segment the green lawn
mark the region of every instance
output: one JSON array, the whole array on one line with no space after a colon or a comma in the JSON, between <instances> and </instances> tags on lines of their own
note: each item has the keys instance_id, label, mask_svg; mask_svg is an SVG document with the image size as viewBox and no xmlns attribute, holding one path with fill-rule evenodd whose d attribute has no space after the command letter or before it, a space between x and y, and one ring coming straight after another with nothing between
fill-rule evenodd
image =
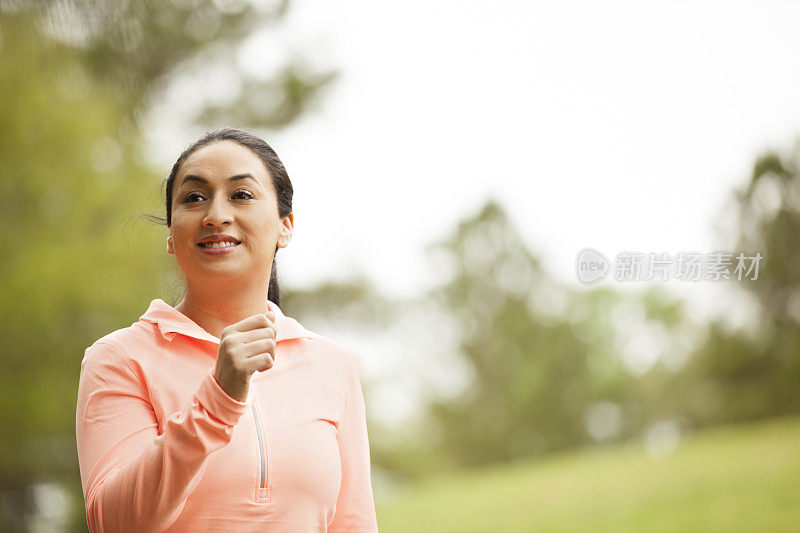
<instances>
[{"instance_id":1,"label":"green lawn","mask_svg":"<svg viewBox=\"0 0 800 533\"><path fill-rule=\"evenodd\" d=\"M379 503L377 510L381 532L620 532L800 532L800 420L792 419L712 430L684 438L672 454L658 460L649 457L641 444L610 447L563 455L539 461L499 467L440 478L400 495L391 502Z\"/></svg>"}]
</instances>

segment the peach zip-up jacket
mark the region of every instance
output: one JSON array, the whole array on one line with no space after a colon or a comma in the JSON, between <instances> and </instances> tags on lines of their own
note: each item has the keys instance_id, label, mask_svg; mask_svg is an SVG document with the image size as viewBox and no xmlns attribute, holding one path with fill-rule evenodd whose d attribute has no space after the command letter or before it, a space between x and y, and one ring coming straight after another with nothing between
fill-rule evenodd
<instances>
[{"instance_id":1,"label":"peach zip-up jacket","mask_svg":"<svg viewBox=\"0 0 800 533\"><path fill-rule=\"evenodd\" d=\"M220 341L169 304L156 298L136 323L103 336L86 349L81 365L76 414L77 445L88 527L93 532L346 532L378 532L370 472L369 445L358 359L348 348L331 339L307 330L268 300L268 308L276 313L277 341L273 368L252 374L246 403L234 399L221 388L212 375Z\"/></svg>"}]
</instances>

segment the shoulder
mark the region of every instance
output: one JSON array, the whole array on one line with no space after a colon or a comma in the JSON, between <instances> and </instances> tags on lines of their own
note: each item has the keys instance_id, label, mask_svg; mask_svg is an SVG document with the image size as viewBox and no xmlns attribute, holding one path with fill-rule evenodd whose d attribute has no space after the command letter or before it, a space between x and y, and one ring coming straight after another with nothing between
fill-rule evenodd
<instances>
[{"instance_id":1,"label":"shoulder","mask_svg":"<svg viewBox=\"0 0 800 533\"><path fill-rule=\"evenodd\" d=\"M316 371L324 377L326 382L334 381L346 385L354 380L358 381L362 372L361 360L356 351L350 345L327 336L312 332L313 336L303 339L303 354L309 361Z\"/></svg>"},{"instance_id":2,"label":"shoulder","mask_svg":"<svg viewBox=\"0 0 800 533\"><path fill-rule=\"evenodd\" d=\"M111 361L123 361L130 366L130 362L138 354L150 352L146 348L152 347L157 341L150 324L139 321L129 326L112 331L92 342L85 350L82 365L101 363Z\"/></svg>"},{"instance_id":3,"label":"shoulder","mask_svg":"<svg viewBox=\"0 0 800 533\"><path fill-rule=\"evenodd\" d=\"M351 346L331 337L317 333L311 332L311 336L305 339L309 355L324 361L330 364L336 364L339 366L349 367L358 366L359 362L358 356L355 351Z\"/></svg>"}]
</instances>

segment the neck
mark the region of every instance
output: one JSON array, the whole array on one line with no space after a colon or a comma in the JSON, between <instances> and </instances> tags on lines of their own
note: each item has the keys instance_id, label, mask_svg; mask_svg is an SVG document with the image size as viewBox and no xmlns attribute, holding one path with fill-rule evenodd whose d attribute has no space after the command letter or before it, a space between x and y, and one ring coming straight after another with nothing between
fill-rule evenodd
<instances>
[{"instance_id":1,"label":"neck","mask_svg":"<svg viewBox=\"0 0 800 533\"><path fill-rule=\"evenodd\" d=\"M255 286L251 284L239 287L229 284L187 283L187 290L184 298L175 308L200 326L209 333L219 338L223 329L228 326L251 316L267 312L268 279L265 283L260 283Z\"/></svg>"}]
</instances>

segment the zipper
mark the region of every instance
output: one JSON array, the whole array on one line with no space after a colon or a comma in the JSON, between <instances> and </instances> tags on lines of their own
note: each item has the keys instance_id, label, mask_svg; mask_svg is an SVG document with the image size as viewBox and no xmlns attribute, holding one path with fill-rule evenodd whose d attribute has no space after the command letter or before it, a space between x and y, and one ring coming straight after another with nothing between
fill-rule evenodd
<instances>
[{"instance_id":1,"label":"zipper","mask_svg":"<svg viewBox=\"0 0 800 533\"><path fill-rule=\"evenodd\" d=\"M256 490L256 501L268 501L267 480L267 459L265 438L263 428L258 410L255 403L251 403L251 412L253 417L260 455L260 473L259 484Z\"/></svg>"}]
</instances>

